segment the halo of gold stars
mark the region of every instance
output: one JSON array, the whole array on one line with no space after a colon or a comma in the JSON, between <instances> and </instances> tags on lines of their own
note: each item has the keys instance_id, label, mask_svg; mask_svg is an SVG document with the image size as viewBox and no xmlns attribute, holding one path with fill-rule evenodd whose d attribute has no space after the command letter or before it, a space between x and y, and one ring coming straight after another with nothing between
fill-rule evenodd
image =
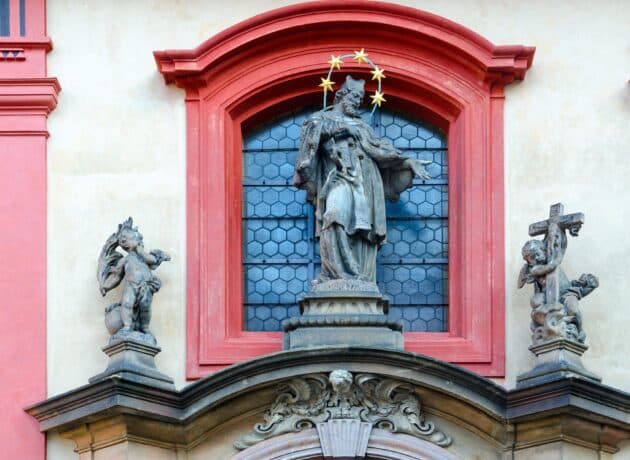
<instances>
[{"instance_id":1,"label":"halo of gold stars","mask_svg":"<svg viewBox=\"0 0 630 460\"><path fill-rule=\"evenodd\" d=\"M331 59L327 61L330 67L326 77L320 77L321 82L318 86L323 89L323 108L326 109L327 105L327 91L333 91L333 87L336 83L330 79L334 70L340 70L344 63L344 59L350 59L354 60L359 64L365 63L371 67L372 80L377 80L377 88L373 95L369 95L372 100L371 105L373 105L370 116L373 115L377 107L381 108L381 103L386 102L382 88L382 80L386 78L384 70L380 68L369 59L368 54L363 47L358 51L354 51L351 53L335 55L331 55Z\"/></svg>"},{"instance_id":2,"label":"halo of gold stars","mask_svg":"<svg viewBox=\"0 0 630 460\"><path fill-rule=\"evenodd\" d=\"M368 59L367 58L368 54L365 52L363 48L362 47L360 51L354 51L354 54L353 59L357 61L359 64L362 63L368 63Z\"/></svg>"},{"instance_id":3,"label":"halo of gold stars","mask_svg":"<svg viewBox=\"0 0 630 460\"><path fill-rule=\"evenodd\" d=\"M372 100L372 104L377 106L380 107L382 102L386 102L386 99L384 98L384 94L377 90L374 95L369 96Z\"/></svg>"},{"instance_id":4,"label":"halo of gold stars","mask_svg":"<svg viewBox=\"0 0 630 460\"><path fill-rule=\"evenodd\" d=\"M328 78L320 78L321 82L318 86L323 88L325 92L329 90L331 91L333 90L333 86L335 82L330 80L330 76L326 77Z\"/></svg>"},{"instance_id":5,"label":"halo of gold stars","mask_svg":"<svg viewBox=\"0 0 630 460\"><path fill-rule=\"evenodd\" d=\"M343 63L341 56L337 56L331 55L331 59L328 62L332 69L336 68L336 69L340 70L341 66Z\"/></svg>"},{"instance_id":6,"label":"halo of gold stars","mask_svg":"<svg viewBox=\"0 0 630 460\"><path fill-rule=\"evenodd\" d=\"M378 66L375 66L374 70L370 71L370 72L373 76L372 75L372 80L378 80L379 83L382 79L386 78L384 74L384 70L379 68Z\"/></svg>"}]
</instances>

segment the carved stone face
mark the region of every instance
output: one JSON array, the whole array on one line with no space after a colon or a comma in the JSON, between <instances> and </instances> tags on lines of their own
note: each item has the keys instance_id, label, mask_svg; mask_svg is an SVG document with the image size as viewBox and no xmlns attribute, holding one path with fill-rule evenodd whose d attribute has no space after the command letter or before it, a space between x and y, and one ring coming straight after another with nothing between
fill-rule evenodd
<instances>
[{"instance_id":1,"label":"carved stone face","mask_svg":"<svg viewBox=\"0 0 630 460\"><path fill-rule=\"evenodd\" d=\"M334 391L340 394L344 394L349 392L353 382L353 377L351 373L345 370L336 370L331 372L329 376L329 380L331 384Z\"/></svg>"},{"instance_id":2,"label":"carved stone face","mask_svg":"<svg viewBox=\"0 0 630 460\"><path fill-rule=\"evenodd\" d=\"M358 115L358 108L359 108L364 96L364 90L360 89L353 89L343 97L341 101L341 106L344 114L351 115Z\"/></svg>"},{"instance_id":3,"label":"carved stone face","mask_svg":"<svg viewBox=\"0 0 630 460\"><path fill-rule=\"evenodd\" d=\"M530 265L535 265L542 264L546 263L546 254L544 244L541 240L530 240L523 246L522 253L523 259Z\"/></svg>"},{"instance_id":4,"label":"carved stone face","mask_svg":"<svg viewBox=\"0 0 630 460\"><path fill-rule=\"evenodd\" d=\"M130 229L125 229L121 231L119 238L119 244L125 251L135 250L138 246L142 245L143 238L141 234L137 231Z\"/></svg>"}]
</instances>

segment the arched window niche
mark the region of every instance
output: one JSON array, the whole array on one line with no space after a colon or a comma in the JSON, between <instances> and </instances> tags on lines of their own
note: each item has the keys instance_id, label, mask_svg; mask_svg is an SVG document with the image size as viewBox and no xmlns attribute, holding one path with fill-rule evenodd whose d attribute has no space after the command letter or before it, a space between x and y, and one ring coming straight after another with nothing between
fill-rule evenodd
<instances>
[{"instance_id":1,"label":"arched window niche","mask_svg":"<svg viewBox=\"0 0 630 460\"><path fill-rule=\"evenodd\" d=\"M408 114L441 130L447 136L449 177L448 330L441 332L410 332L405 335L405 349L457 364L486 376L503 376L505 363L504 289L503 89L507 84L523 78L532 61L535 48L518 45L496 46L474 32L443 18L414 9L378 2L351 1L343 2L325 1L294 5L269 12L235 25L191 50L154 52L158 67L167 83L174 83L186 90L187 156L187 376L194 379L236 362L280 350L282 333L245 331L242 264L242 133L290 110L322 104L318 78L326 73L330 55L364 48L385 73L386 108ZM365 66L347 62L343 71L370 80Z\"/></svg>"},{"instance_id":2,"label":"arched window niche","mask_svg":"<svg viewBox=\"0 0 630 460\"><path fill-rule=\"evenodd\" d=\"M274 117L263 124L243 133L243 177L242 226L244 331L281 331L281 321L299 314L298 299L309 287L309 282L319 274L321 265L314 223L314 208L306 200L306 192L295 188L292 182L303 120L321 107L307 107ZM387 242L378 253L377 282L381 291L389 298L389 317L402 321L406 332L448 332L448 155L446 135L438 129L413 117L384 107L372 114L366 106L361 115L380 137L390 140L394 146L409 157L431 162L426 166L431 178L427 180L415 179L412 187L404 192L397 202L387 202ZM377 85L368 83L367 89L372 93Z\"/></svg>"}]
</instances>

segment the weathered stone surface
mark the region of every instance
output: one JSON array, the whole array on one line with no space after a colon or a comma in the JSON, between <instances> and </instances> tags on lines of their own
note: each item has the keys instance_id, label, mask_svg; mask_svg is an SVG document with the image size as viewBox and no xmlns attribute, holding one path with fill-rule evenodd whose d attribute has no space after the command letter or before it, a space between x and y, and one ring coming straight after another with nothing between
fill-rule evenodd
<instances>
[{"instance_id":1,"label":"weathered stone surface","mask_svg":"<svg viewBox=\"0 0 630 460\"><path fill-rule=\"evenodd\" d=\"M532 309L531 314L532 345L530 349L536 356L536 364L533 370L517 376L517 387L524 387L568 377L582 378L597 382L602 380L584 368L580 357L589 348L584 345L586 335L582 326L582 315L579 309L579 299L591 293L599 284L598 279L592 274L582 274L578 280L569 280L560 266L567 248L567 232L576 237L584 221L584 215L580 213L564 215L564 206L559 203L551 206L549 219L530 225L529 232L530 236L545 234L544 240L530 240L523 247L522 254L526 264L522 267L518 280L518 287L522 288L526 284L534 284L534 293L530 301Z\"/></svg>"},{"instance_id":2,"label":"weathered stone surface","mask_svg":"<svg viewBox=\"0 0 630 460\"><path fill-rule=\"evenodd\" d=\"M350 419L333 419L326 422L321 422L316 425L324 458L361 458L365 457L366 452L372 428L372 424L358 420Z\"/></svg>"},{"instance_id":3,"label":"weathered stone surface","mask_svg":"<svg viewBox=\"0 0 630 460\"><path fill-rule=\"evenodd\" d=\"M386 315L388 308L387 300L377 291L336 291L328 290L308 293L300 301L301 316L287 319L281 324L285 333L283 340L283 349L329 346L361 346L400 350L404 348L402 321L389 319ZM337 287L341 288L347 287L346 283L339 283Z\"/></svg>"},{"instance_id":4,"label":"weathered stone surface","mask_svg":"<svg viewBox=\"0 0 630 460\"><path fill-rule=\"evenodd\" d=\"M374 427L388 430L395 433L404 433L422 438L441 446L449 446L452 441L450 437L437 429L433 423L426 421L418 398L411 387L403 382L392 379L384 379L372 374L359 374L355 376L346 370L340 369L332 371L328 376L324 374L314 374L291 380L278 388L279 394L273 404L264 417L264 422L255 426L252 432L244 436L235 443L236 448L244 449L265 439L289 432L294 432L313 427L334 420L353 420L367 423ZM360 435L360 426L353 426L356 430L354 446L348 447L355 451ZM331 427L321 428L326 432Z\"/></svg>"},{"instance_id":5,"label":"weathered stone surface","mask_svg":"<svg viewBox=\"0 0 630 460\"><path fill-rule=\"evenodd\" d=\"M590 372L583 365L581 359L582 354L589 348L580 343L564 339L558 339L549 341L530 347L530 349L536 356L536 366L530 371L522 374L517 377L517 385L519 388L547 382L564 378L573 377L582 378L597 382L601 382L601 378Z\"/></svg>"},{"instance_id":6,"label":"weathered stone surface","mask_svg":"<svg viewBox=\"0 0 630 460\"><path fill-rule=\"evenodd\" d=\"M316 208L316 234L320 241L321 272L314 284L314 289L319 289L317 284L338 280L343 283L357 282L370 283L375 287L376 267L376 254L386 237L385 199L397 201L401 192L410 187L415 175L428 180L429 176L423 165L429 162L408 158L396 149L389 140L378 137L374 131L359 115L358 109L364 97L364 80L355 80L348 75L345 81L336 93L332 107L315 113L306 120L302 127L299 151L295 169L294 182L297 187L306 190L308 199ZM349 286L340 290L355 291Z\"/></svg>"},{"instance_id":7,"label":"weathered stone surface","mask_svg":"<svg viewBox=\"0 0 630 460\"><path fill-rule=\"evenodd\" d=\"M178 391L119 378L106 378L53 397L28 408L27 412L37 419L42 431L69 432L79 426L92 430L98 422L123 416L126 424L125 432L136 439L154 439L161 444L190 449L221 426L234 426L246 414L261 414L273 404L277 395L274 390L280 384L318 374L327 375L338 369L347 369L355 375L370 374L383 381L392 380L409 386L422 404L422 410L428 419L439 416L506 452L562 440L587 446L596 451L614 452L619 442L630 437L630 394L584 378L566 377L513 390L507 390L491 381L458 367L432 358L409 353L375 349L339 347L285 351L241 363L211 375ZM231 438L223 441L231 443L252 426L247 424ZM372 443L379 429L374 427L370 438ZM458 438L448 450L457 449ZM393 437L407 435L396 433Z\"/></svg>"},{"instance_id":8,"label":"weathered stone surface","mask_svg":"<svg viewBox=\"0 0 630 460\"><path fill-rule=\"evenodd\" d=\"M119 225L117 232L112 234L107 240L101 251L98 261L97 277L101 294L105 296L107 292L122 284L122 296L119 302L109 305L105 310L105 323L110 335L110 343L126 338L156 346L156 340L149 329L149 325L151 317L151 306L153 295L161 288L161 280L151 273L163 262L170 260L170 256L161 250L144 251L143 236L133 224L133 220L130 216L126 221ZM118 246L128 253L124 255L117 251Z\"/></svg>"},{"instance_id":9,"label":"weathered stone surface","mask_svg":"<svg viewBox=\"0 0 630 460\"><path fill-rule=\"evenodd\" d=\"M380 292L376 283L354 279L335 279L317 283L313 283L312 288L313 293L323 292L324 293L340 292L353 293L370 293L380 295Z\"/></svg>"},{"instance_id":10,"label":"weathered stone surface","mask_svg":"<svg viewBox=\"0 0 630 460\"><path fill-rule=\"evenodd\" d=\"M561 338L583 343L586 337L582 325L582 315L579 309L579 300L597 288L599 284L597 277L590 274L583 274L576 280L569 280L560 266L567 248L567 230L571 236L576 236L584 222L584 215L580 213L564 215L564 206L559 203L551 206L549 219L529 225L529 236L545 235L543 240L530 240L523 245L522 253L525 263L520 272L518 279L518 287L522 288L526 284L533 284L534 292L530 302L532 307L531 318L532 341L534 345Z\"/></svg>"},{"instance_id":11,"label":"weathered stone surface","mask_svg":"<svg viewBox=\"0 0 630 460\"><path fill-rule=\"evenodd\" d=\"M175 389L173 379L158 371L155 364L154 358L161 350L159 347L150 345L142 341L137 341L130 338L116 340L103 348L103 350L110 358L108 366L105 371L89 379L89 382L92 383L115 376L119 378L154 386L171 389Z\"/></svg>"}]
</instances>

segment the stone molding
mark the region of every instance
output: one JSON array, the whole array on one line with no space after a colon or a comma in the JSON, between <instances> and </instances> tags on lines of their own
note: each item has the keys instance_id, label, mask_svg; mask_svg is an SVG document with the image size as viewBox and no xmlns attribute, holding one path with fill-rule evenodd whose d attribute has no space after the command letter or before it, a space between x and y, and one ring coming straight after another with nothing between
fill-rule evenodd
<instances>
[{"instance_id":1,"label":"stone molding","mask_svg":"<svg viewBox=\"0 0 630 460\"><path fill-rule=\"evenodd\" d=\"M358 453L354 456L342 455L348 451L334 450L329 450L328 440L323 440L320 434L314 429L308 429L302 432L287 434L272 438L234 456L231 460L318 460L322 458L332 459L365 458ZM436 445L408 435L400 434L395 435L385 430L373 429L366 444L364 455L367 454L371 458L394 460L416 460L420 458L424 460L461 460L459 457Z\"/></svg>"},{"instance_id":2,"label":"stone molding","mask_svg":"<svg viewBox=\"0 0 630 460\"><path fill-rule=\"evenodd\" d=\"M330 326L357 327L364 327L368 326L383 327L402 332L403 325L401 320L394 320L382 315L361 315L360 317L347 315L312 315L307 317L292 317L282 322L282 327L285 332L293 331L299 327L302 328Z\"/></svg>"},{"instance_id":3,"label":"stone molding","mask_svg":"<svg viewBox=\"0 0 630 460\"><path fill-rule=\"evenodd\" d=\"M491 381L456 366L420 355L366 348L328 348L281 352L239 364L207 377L178 391L156 387L115 377L105 379L48 399L25 409L39 422L41 431L56 430L66 434L81 426L91 426L115 417L124 417L128 435L189 449L203 441L203 434L243 414L262 414L275 400L274 388L281 384L315 374L325 374L337 369L347 369L357 374L371 374L384 381L390 379L408 386L423 404L422 408L428 417L439 416L468 430L500 449L507 451L523 449L560 440L609 452L616 452L619 441L630 438L630 394L595 382L573 377L563 378L519 389L507 390ZM237 415L232 408L237 401L239 409Z\"/></svg>"},{"instance_id":4,"label":"stone molding","mask_svg":"<svg viewBox=\"0 0 630 460\"><path fill-rule=\"evenodd\" d=\"M161 351L160 347L152 345L148 343L130 339L117 339L101 349L110 357L107 368L103 372L96 375L89 379L90 383L116 376L115 377L138 382L158 387L162 387L175 390L173 379L159 371L156 367L154 357Z\"/></svg>"}]
</instances>

